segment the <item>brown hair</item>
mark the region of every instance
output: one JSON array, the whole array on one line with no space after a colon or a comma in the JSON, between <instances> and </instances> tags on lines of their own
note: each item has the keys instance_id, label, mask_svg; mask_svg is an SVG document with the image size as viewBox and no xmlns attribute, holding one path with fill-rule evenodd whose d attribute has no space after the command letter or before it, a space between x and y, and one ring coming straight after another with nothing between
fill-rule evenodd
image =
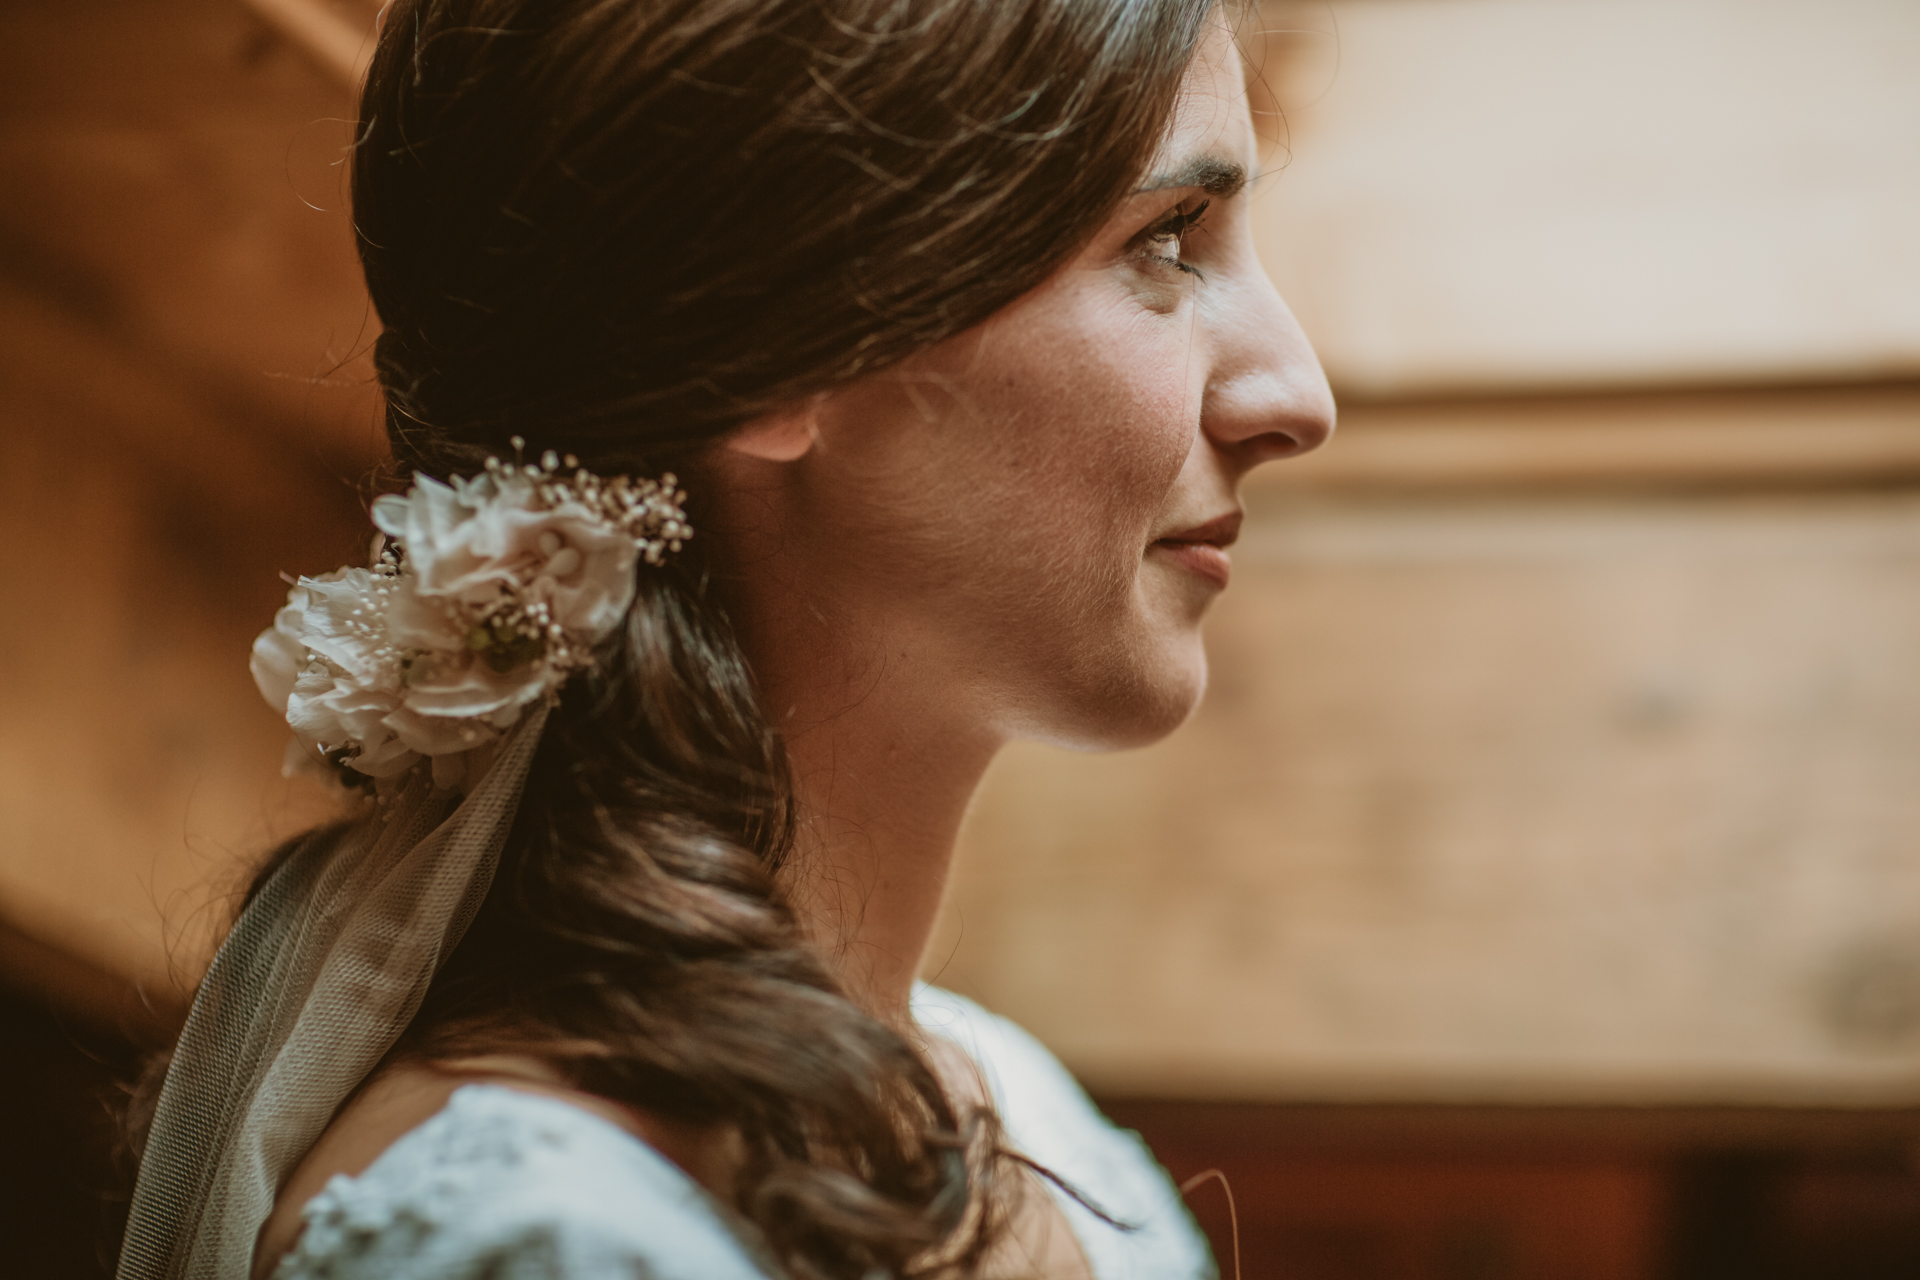
<instances>
[{"instance_id":1,"label":"brown hair","mask_svg":"<svg viewBox=\"0 0 1920 1280\"><path fill-rule=\"evenodd\" d=\"M402 0L391 7L364 94L353 176L355 222L369 286L385 329L375 350L400 472L467 473L518 435L605 474L675 468L698 476L700 448L752 416L869 373L971 327L1040 283L1091 236L1138 180L1161 138L1214 0ZM990 1241L997 1142L990 1117L960 1117L909 1040L850 1002L801 930L776 878L792 839L785 753L766 717L696 541L665 571L643 567L626 631L566 691L548 724L492 893L401 1047L430 1058L511 1039L594 1093L737 1134L743 1158L735 1198L793 1276L861 1278L971 1270Z\"/></svg>"}]
</instances>

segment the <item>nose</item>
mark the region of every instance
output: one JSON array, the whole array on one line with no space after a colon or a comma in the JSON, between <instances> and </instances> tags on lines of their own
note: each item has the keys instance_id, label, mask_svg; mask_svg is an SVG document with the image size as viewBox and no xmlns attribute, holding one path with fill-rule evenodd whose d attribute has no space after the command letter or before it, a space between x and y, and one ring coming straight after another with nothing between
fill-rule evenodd
<instances>
[{"instance_id":1,"label":"nose","mask_svg":"<svg viewBox=\"0 0 1920 1280\"><path fill-rule=\"evenodd\" d=\"M1266 462L1301 456L1325 443L1334 430L1336 411L1330 387L1308 340L1263 269L1249 251L1245 269L1233 273L1211 297L1207 322L1213 361L1202 406L1202 430L1244 470Z\"/></svg>"}]
</instances>

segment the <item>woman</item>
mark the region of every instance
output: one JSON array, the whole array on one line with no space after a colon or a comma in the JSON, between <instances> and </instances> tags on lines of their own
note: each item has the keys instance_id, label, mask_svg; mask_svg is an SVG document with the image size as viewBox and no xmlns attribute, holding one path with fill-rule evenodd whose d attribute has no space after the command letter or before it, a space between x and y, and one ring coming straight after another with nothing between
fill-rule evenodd
<instances>
[{"instance_id":1,"label":"woman","mask_svg":"<svg viewBox=\"0 0 1920 1280\"><path fill-rule=\"evenodd\" d=\"M122 1265L122 1276L1095 1276L1199 1276L1212 1266L1163 1175L1015 1028L915 982L964 808L996 749L1015 738L1102 749L1151 742L1183 721L1205 684L1199 619L1226 582L1244 472L1320 444L1333 410L1315 359L1253 257L1245 187L1255 148L1229 15L1207 0L397 0L386 13L353 161L355 226L383 332L376 349L396 466L414 487L374 504L386 541L372 567L303 581L256 651L256 674L307 754L369 794L356 816L278 852L204 984L160 1097Z\"/></svg>"}]
</instances>

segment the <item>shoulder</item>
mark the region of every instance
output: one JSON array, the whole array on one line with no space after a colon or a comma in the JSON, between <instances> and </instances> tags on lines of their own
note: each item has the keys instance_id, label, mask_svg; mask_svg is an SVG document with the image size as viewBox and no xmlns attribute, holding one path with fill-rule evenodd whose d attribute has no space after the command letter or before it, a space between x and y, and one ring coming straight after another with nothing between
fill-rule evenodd
<instances>
[{"instance_id":1,"label":"shoulder","mask_svg":"<svg viewBox=\"0 0 1920 1280\"><path fill-rule=\"evenodd\" d=\"M1213 1259L1179 1192L1138 1134L1111 1124L1055 1055L1018 1024L954 993L922 984L914 990L913 1017L924 1030L956 1042L977 1064L1012 1145L1134 1230L1120 1232L1068 1196L1057 1197L1099 1280L1199 1280L1217 1275Z\"/></svg>"},{"instance_id":2,"label":"shoulder","mask_svg":"<svg viewBox=\"0 0 1920 1280\"><path fill-rule=\"evenodd\" d=\"M916 987L911 1006L916 1022L926 1031L956 1042L979 1066L1004 1121L1011 1126L1043 1121L1048 1116L1061 1118L1076 1129L1102 1131L1112 1128L1068 1071L1048 1049L1022 1027L967 998L942 989L922 984Z\"/></svg>"},{"instance_id":3,"label":"shoulder","mask_svg":"<svg viewBox=\"0 0 1920 1280\"><path fill-rule=\"evenodd\" d=\"M302 1236L274 1273L277 1280L438 1280L480 1275L509 1280L763 1280L771 1268L754 1258L751 1230L663 1156L616 1125L567 1102L493 1085L469 1085L454 1092L443 1110L390 1145L358 1177L335 1176L305 1205Z\"/></svg>"},{"instance_id":4,"label":"shoulder","mask_svg":"<svg viewBox=\"0 0 1920 1280\"><path fill-rule=\"evenodd\" d=\"M1061 1159L1054 1171L1069 1177L1067 1167L1094 1167L1118 1153L1130 1165L1142 1165L1164 1179L1138 1135L1112 1125L1058 1059L1032 1035L1012 1021L954 993L924 985L916 989L912 1005L915 1019L924 1030L956 1042L976 1063L1008 1133L1037 1159L1042 1148Z\"/></svg>"}]
</instances>

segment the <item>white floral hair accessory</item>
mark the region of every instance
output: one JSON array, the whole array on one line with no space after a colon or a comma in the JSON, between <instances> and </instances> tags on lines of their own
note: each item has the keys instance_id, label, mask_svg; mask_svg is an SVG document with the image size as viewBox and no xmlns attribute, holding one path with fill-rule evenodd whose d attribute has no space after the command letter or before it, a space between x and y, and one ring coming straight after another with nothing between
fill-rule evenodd
<instances>
[{"instance_id":1,"label":"white floral hair accessory","mask_svg":"<svg viewBox=\"0 0 1920 1280\"><path fill-rule=\"evenodd\" d=\"M484 473L443 484L421 475L407 494L381 496L371 506L377 536L370 568L349 567L294 583L285 606L253 645L251 671L264 697L284 713L294 732L288 768L341 763L372 779L392 778L430 757L437 786L461 786L528 706L552 694L620 624L633 600L636 560L658 565L692 536L675 476L603 479L548 450L538 466L489 458Z\"/></svg>"}]
</instances>

